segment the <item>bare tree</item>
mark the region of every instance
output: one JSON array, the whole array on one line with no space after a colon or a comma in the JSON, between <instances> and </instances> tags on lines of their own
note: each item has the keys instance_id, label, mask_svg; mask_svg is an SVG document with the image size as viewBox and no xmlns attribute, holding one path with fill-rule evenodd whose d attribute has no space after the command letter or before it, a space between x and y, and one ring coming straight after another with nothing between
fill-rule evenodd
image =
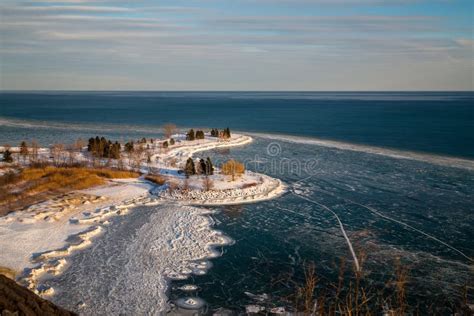
<instances>
[{"instance_id":1,"label":"bare tree","mask_svg":"<svg viewBox=\"0 0 474 316\"><path fill-rule=\"evenodd\" d=\"M174 192L176 190L177 186L177 184L175 182L171 181L168 184L167 192L168 191L170 193Z\"/></svg>"},{"instance_id":2,"label":"bare tree","mask_svg":"<svg viewBox=\"0 0 474 316\"><path fill-rule=\"evenodd\" d=\"M205 191L209 191L213 189L214 185L214 184L210 177L206 176L203 180L203 186L205 190Z\"/></svg>"},{"instance_id":3,"label":"bare tree","mask_svg":"<svg viewBox=\"0 0 474 316\"><path fill-rule=\"evenodd\" d=\"M19 155L22 157L24 163L26 163L26 160L29 156L29 151L28 146L26 142L27 141L22 141L20 145Z\"/></svg>"},{"instance_id":4,"label":"bare tree","mask_svg":"<svg viewBox=\"0 0 474 316\"><path fill-rule=\"evenodd\" d=\"M130 152L129 153L129 164L132 169L139 171L141 164L142 159L145 151L143 145L141 144L137 145L139 146L135 146L134 150Z\"/></svg>"},{"instance_id":5,"label":"bare tree","mask_svg":"<svg viewBox=\"0 0 474 316\"><path fill-rule=\"evenodd\" d=\"M74 142L74 144L73 145L75 150L79 152L86 146L86 142L83 139L79 138Z\"/></svg>"},{"instance_id":6,"label":"bare tree","mask_svg":"<svg viewBox=\"0 0 474 316\"><path fill-rule=\"evenodd\" d=\"M120 156L117 160L117 168L120 170L124 170L125 168L124 162L122 156Z\"/></svg>"},{"instance_id":7,"label":"bare tree","mask_svg":"<svg viewBox=\"0 0 474 316\"><path fill-rule=\"evenodd\" d=\"M65 147L63 144L57 143L58 144L53 144L50 148L50 152L53 163L55 166L59 166L63 161L65 154L64 156Z\"/></svg>"},{"instance_id":8,"label":"bare tree","mask_svg":"<svg viewBox=\"0 0 474 316\"><path fill-rule=\"evenodd\" d=\"M189 190L189 179L187 178L186 177L183 181L183 183L182 190L187 191Z\"/></svg>"},{"instance_id":9,"label":"bare tree","mask_svg":"<svg viewBox=\"0 0 474 316\"><path fill-rule=\"evenodd\" d=\"M71 166L75 164L77 162L76 157L77 159L77 155L75 143L66 146L67 160L67 165Z\"/></svg>"},{"instance_id":10,"label":"bare tree","mask_svg":"<svg viewBox=\"0 0 474 316\"><path fill-rule=\"evenodd\" d=\"M163 130L165 137L165 138L169 138L174 134L175 134L177 130L177 126L176 125L171 123L166 123L168 124L163 125Z\"/></svg>"},{"instance_id":11,"label":"bare tree","mask_svg":"<svg viewBox=\"0 0 474 316\"><path fill-rule=\"evenodd\" d=\"M234 181L236 176L238 176L244 173L245 172L245 168L244 164L237 161L233 159L231 159L221 165L221 173L226 175L230 175L232 177L232 181Z\"/></svg>"},{"instance_id":12,"label":"bare tree","mask_svg":"<svg viewBox=\"0 0 474 316\"><path fill-rule=\"evenodd\" d=\"M168 165L174 168L177 167L177 158L173 157L172 158L168 160L167 164L170 164Z\"/></svg>"},{"instance_id":13,"label":"bare tree","mask_svg":"<svg viewBox=\"0 0 474 316\"><path fill-rule=\"evenodd\" d=\"M36 140L33 140L31 143L30 157L30 161L35 163L38 162L39 158L39 145Z\"/></svg>"}]
</instances>

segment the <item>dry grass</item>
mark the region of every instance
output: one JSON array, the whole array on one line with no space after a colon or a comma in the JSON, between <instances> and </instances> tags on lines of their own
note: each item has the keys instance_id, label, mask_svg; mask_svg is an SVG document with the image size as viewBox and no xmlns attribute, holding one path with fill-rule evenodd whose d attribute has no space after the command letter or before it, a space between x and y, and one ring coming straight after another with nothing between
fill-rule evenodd
<instances>
[{"instance_id":1,"label":"dry grass","mask_svg":"<svg viewBox=\"0 0 474 316\"><path fill-rule=\"evenodd\" d=\"M0 177L0 216L7 211L16 210L35 203L58 194L63 194L73 190L85 189L104 184L106 183L107 179L128 178L135 178L140 175L135 172L106 169L98 169L82 167L65 168L61 167L46 166L38 168L27 168L23 169L18 173L8 173Z\"/></svg>"},{"instance_id":2,"label":"dry grass","mask_svg":"<svg viewBox=\"0 0 474 316\"><path fill-rule=\"evenodd\" d=\"M304 266L304 280L295 283L290 275L288 280L295 285L295 294L289 297L288 302L292 302L293 308L296 314L306 315L333 316L339 315L350 316L360 316L379 315L394 316L417 315L474 315L468 305L467 292L468 285L459 290L461 299L448 297L443 309L439 310L433 306L410 306L408 297L407 286L410 280L410 269L397 258L393 263L393 276L388 279L383 289L366 280L366 275L354 269L347 270L345 259L341 260L334 268L339 268L338 282L334 283L317 277L316 268L313 262ZM285 280L283 284L287 284Z\"/></svg>"},{"instance_id":3,"label":"dry grass","mask_svg":"<svg viewBox=\"0 0 474 316\"><path fill-rule=\"evenodd\" d=\"M381 314L397 316L405 315L407 303L406 290L406 284L409 270L400 268L396 271L394 280L390 283L394 286L386 288L396 288L388 293L382 293L378 291L371 286L366 284L363 273L354 269L348 271L345 260L343 259L334 267L339 268L338 282L322 285L318 284L318 280L314 263L305 266L304 275L304 284L296 286L296 292L294 300L295 309L305 315L339 315L358 316L377 315ZM383 306L378 302L384 302Z\"/></svg>"},{"instance_id":4,"label":"dry grass","mask_svg":"<svg viewBox=\"0 0 474 316\"><path fill-rule=\"evenodd\" d=\"M166 178L162 176L158 175L146 175L145 178L145 180L147 180L159 185L162 185L166 183Z\"/></svg>"},{"instance_id":5,"label":"dry grass","mask_svg":"<svg viewBox=\"0 0 474 316\"><path fill-rule=\"evenodd\" d=\"M139 176L139 174L134 172L105 169L79 168L61 168L48 166L44 168L28 168L23 170L20 174L20 180L30 182L33 184L28 190L29 193L34 193L52 190L62 190L65 188L69 190L74 190L90 188L91 187L104 184L107 181L104 179L129 178L134 178Z\"/></svg>"}]
</instances>

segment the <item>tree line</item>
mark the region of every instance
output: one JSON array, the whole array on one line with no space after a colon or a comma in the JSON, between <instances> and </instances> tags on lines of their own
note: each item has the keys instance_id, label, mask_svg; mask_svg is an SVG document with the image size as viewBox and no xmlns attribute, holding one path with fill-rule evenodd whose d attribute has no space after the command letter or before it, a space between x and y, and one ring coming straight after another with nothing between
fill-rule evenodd
<instances>
[{"instance_id":1,"label":"tree line","mask_svg":"<svg viewBox=\"0 0 474 316\"><path fill-rule=\"evenodd\" d=\"M205 161L204 159L200 159L198 163L196 165L194 161L191 157L187 159L185 166L184 172L187 178L188 177L192 175L206 175L206 176L215 174L214 173L214 167L210 158L208 156Z\"/></svg>"},{"instance_id":2,"label":"tree line","mask_svg":"<svg viewBox=\"0 0 474 316\"><path fill-rule=\"evenodd\" d=\"M186 140L191 141L199 139L204 139L205 137L205 133L201 130L194 131L194 129L190 129L186 134ZM216 128L211 129L210 134L211 137L220 137L226 139L231 137L231 133L229 128L228 127L221 131L220 131Z\"/></svg>"},{"instance_id":3,"label":"tree line","mask_svg":"<svg viewBox=\"0 0 474 316\"><path fill-rule=\"evenodd\" d=\"M210 133L212 137L221 137L226 139L231 137L231 133L229 128L228 127L226 128L220 132L219 131L217 128L213 128Z\"/></svg>"},{"instance_id":4,"label":"tree line","mask_svg":"<svg viewBox=\"0 0 474 316\"><path fill-rule=\"evenodd\" d=\"M104 137L99 138L97 135L95 138L91 138L89 139L87 148L89 152L93 155L100 158L105 158L120 159L121 144L116 141L114 143L110 140L108 140Z\"/></svg>"}]
</instances>

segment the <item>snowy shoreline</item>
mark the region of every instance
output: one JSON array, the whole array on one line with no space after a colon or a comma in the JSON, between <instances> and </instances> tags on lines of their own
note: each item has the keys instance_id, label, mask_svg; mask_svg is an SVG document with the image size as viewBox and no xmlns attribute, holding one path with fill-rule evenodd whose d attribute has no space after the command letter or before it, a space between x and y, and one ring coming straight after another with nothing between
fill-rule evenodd
<instances>
[{"instance_id":1,"label":"snowy shoreline","mask_svg":"<svg viewBox=\"0 0 474 316\"><path fill-rule=\"evenodd\" d=\"M253 203L272 199L284 193L285 191L285 187L281 181L264 175L258 175L262 182L257 185L247 188L241 188L211 191L201 191L169 192L157 192L155 193L161 201L171 201L180 203L186 205L201 205L205 206L242 204L247 203ZM247 175L251 175L255 173L247 172Z\"/></svg>"},{"instance_id":2,"label":"snowy shoreline","mask_svg":"<svg viewBox=\"0 0 474 316\"><path fill-rule=\"evenodd\" d=\"M137 207L144 206L156 206L157 213L170 208L174 210L169 222L159 222L160 230L168 233L156 239L173 241L178 243L159 256L158 264L160 273L155 283L160 284L157 295L162 303L160 312L168 309L166 293L170 283L165 280L186 279L190 274L203 275L209 266L206 260L220 255L213 248L230 244L232 240L218 231L212 229L213 223L209 215L212 211L195 208L190 205L201 205L205 206L250 203L272 199L284 193L285 187L281 181L267 176L247 171L237 182L224 181L225 177L221 175L213 177L217 184L218 189L206 191L202 189L174 191L165 190L165 186L156 186L144 179L130 180L113 180L107 185L86 190L77 191L59 198L31 206L25 210L11 213L0 218L0 247L3 251L0 255L0 265L11 269L17 272L17 281L43 296L55 295L55 289L41 284L43 280L62 274L71 263L70 256L79 251L92 245L94 240L106 231L112 217L122 216L132 212L138 212ZM212 149L245 145L252 141L251 137L243 135L235 135L226 141L209 139L187 142L181 141L164 153L160 152L153 157L160 162L155 164L166 176L181 180L185 177L178 174L178 168L169 168L169 161L173 159L182 162L195 153ZM186 227L188 233L184 234L182 227Z\"/></svg>"}]
</instances>

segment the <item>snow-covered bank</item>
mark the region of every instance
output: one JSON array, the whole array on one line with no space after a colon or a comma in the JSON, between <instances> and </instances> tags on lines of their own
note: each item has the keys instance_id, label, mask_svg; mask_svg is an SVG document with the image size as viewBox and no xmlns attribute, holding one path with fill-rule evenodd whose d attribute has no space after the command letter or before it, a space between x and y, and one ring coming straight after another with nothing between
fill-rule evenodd
<instances>
[{"instance_id":1,"label":"snow-covered bank","mask_svg":"<svg viewBox=\"0 0 474 316\"><path fill-rule=\"evenodd\" d=\"M225 205L249 203L253 203L270 199L277 197L285 192L285 187L281 181L277 179L247 171L240 181L244 183L242 186L237 186L232 182L233 187L225 189L209 190L181 190L177 191L161 190L158 189L156 193L161 201L174 201L190 205ZM250 180L251 186L246 187L245 182L249 183Z\"/></svg>"},{"instance_id":2,"label":"snow-covered bank","mask_svg":"<svg viewBox=\"0 0 474 316\"><path fill-rule=\"evenodd\" d=\"M190 141L184 141L186 135L175 135L175 138L179 141L181 141L181 143L172 146L169 151L164 154L157 156L167 159L177 158L181 160L193 156L195 153L209 150L219 148L242 146L248 144L252 142L252 138L249 136L237 134L234 133L231 138L225 140L214 137L206 137L205 139Z\"/></svg>"}]
</instances>

